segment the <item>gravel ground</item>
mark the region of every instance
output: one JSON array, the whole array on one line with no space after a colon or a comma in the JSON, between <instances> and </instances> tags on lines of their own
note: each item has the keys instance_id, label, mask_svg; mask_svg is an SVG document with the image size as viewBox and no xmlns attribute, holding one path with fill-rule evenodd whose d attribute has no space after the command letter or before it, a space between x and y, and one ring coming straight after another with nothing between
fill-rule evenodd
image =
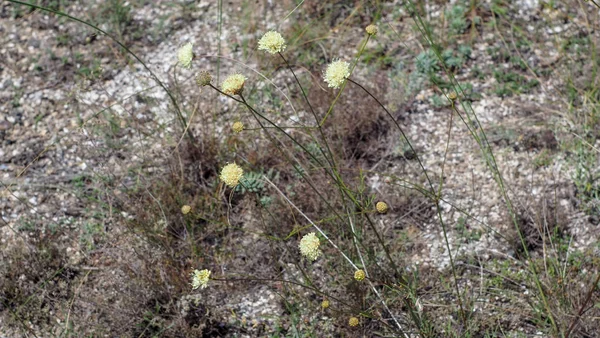
<instances>
[{"instance_id":1,"label":"gravel ground","mask_svg":"<svg viewBox=\"0 0 600 338\"><path fill-rule=\"evenodd\" d=\"M106 37L91 35L91 31L76 24L40 13L31 13L15 18L13 5L3 3L0 8L0 117L0 172L3 187L0 192L0 259L11 264L11 252L28 249L36 237L58 229L69 229L56 239L68 257L68 265L80 273L79 278L66 282L67 295L59 300L63 306L55 310L56 323L30 323L31 330L40 334L61 328L71 312L73 294L80 295L75 304L79 321L115 327L107 320L106 312L120 307L120 294L140 292L129 280L131 274L153 269L141 256L156 255L155 265L160 263L160 255L138 236L122 229L118 223L130 215L110 214L97 222L105 231L103 248L89 251L85 247L86 225L101 203L86 199L74 186L88 186L91 179L111 175L122 177L133 167L154 165L159 173L177 140L171 138L178 129L166 94L154 82L138 62L129 62ZM572 238L570 250L584 251L599 242L598 226L575 206L571 164L560 150L561 120L552 93L560 84L558 79L545 79L537 92L501 98L484 93L496 83L491 76L473 84L482 97L473 102L473 108L488 136L512 201L518 210L530 210L532 218L544 214L542 208L556 208L565 222L564 229ZM448 141L448 126L453 112L447 107L435 107L430 100L436 92L424 88L399 112L402 126L437 185L447 146L443 185L442 217L447 225L450 248L455 256L470 254L483 259L514 254L512 245L499 235L514 231L497 185L486 166L480 149L458 116L452 118L451 136ZM217 7L212 1L198 1L193 12L183 13L164 0L134 11L133 21L140 27L169 27L168 38L159 39L149 34L133 44L133 50L145 60L149 68L168 85L182 84L181 97L192 97L197 89L191 85L193 72L182 70L174 77L175 51L186 42L192 42L201 55L199 59L214 68L216 62L206 55L218 54ZM436 217L427 217L421 225L409 216L392 212L379 223L387 236L393 237L398 228L414 228L414 241L425 244L411 253L411 262L443 269L450 264L440 223ZM226 290L207 296L213 298L224 297L219 313L236 313L232 322L241 321L250 328L284 313L279 297L270 285L254 285L248 293L228 294ZM401 161L385 160L376 166L380 174L370 177L371 187L385 200L393 200L397 186L385 180L387 176L415 177L424 185L419 167ZM239 46L249 38L236 23L243 8L228 4L225 8L221 55L242 56ZM486 51L488 41L473 45L472 63L484 68L494 63ZM110 122L119 125L120 151L113 151L107 139L98 138L98 131L110 127ZM286 13L281 6L268 3L255 11L265 13L264 22L275 22ZM466 241L458 226L465 218L455 207L465 210L473 217L466 222L469 231L479 233L478 238ZM552 45L532 53L530 63L537 64L553 60ZM519 16L538 17L540 13L538 1L524 1ZM18 337L20 333L3 324L10 314L0 309L0 334L4 337ZM221 69L259 68L251 53L244 66L225 60ZM69 4L66 9L68 13L92 13L96 5ZM198 133L201 123L212 119L207 107L201 106L201 114L191 128ZM222 99L219 119L237 114L230 102ZM99 112L109 105L119 118L109 122L100 118ZM541 150L552 154L551 164L544 166L536 165L536 159ZM366 81L372 76L386 77L381 73L358 69L355 78ZM194 294L176 304L185 319ZM95 69L100 74L93 82L76 74L84 74L83 68ZM546 34L568 33L572 26L559 25ZM338 54L349 60L356 50L338 47ZM431 204L421 204L414 207L434 216ZM181 108L187 112L194 110L194 100L186 100ZM304 119L304 111L294 113L290 105L289 115ZM401 145L397 138L388 145L391 151ZM292 83L290 78L274 79L277 84ZM388 13L382 21L393 21L393 13ZM68 43L60 43L63 35L72 37ZM466 68L457 78L466 77L470 70ZM99 64L92 64L94 54L98 56ZM132 325L124 317L121 326ZM114 267L128 265L129 271ZM432 7L430 14L440 11Z\"/></svg>"}]
</instances>

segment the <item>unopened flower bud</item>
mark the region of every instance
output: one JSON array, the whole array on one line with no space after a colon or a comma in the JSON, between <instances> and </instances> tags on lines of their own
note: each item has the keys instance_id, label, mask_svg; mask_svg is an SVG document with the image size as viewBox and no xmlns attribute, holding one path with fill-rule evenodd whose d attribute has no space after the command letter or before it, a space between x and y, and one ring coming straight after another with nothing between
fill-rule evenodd
<instances>
[{"instance_id":1,"label":"unopened flower bud","mask_svg":"<svg viewBox=\"0 0 600 338\"><path fill-rule=\"evenodd\" d=\"M376 210L380 213L382 214L387 212L388 210L388 205L384 202L378 202L376 205Z\"/></svg>"},{"instance_id":2,"label":"unopened flower bud","mask_svg":"<svg viewBox=\"0 0 600 338\"><path fill-rule=\"evenodd\" d=\"M375 24L370 24L365 28L366 32L370 35L373 35L377 34L378 30L377 26L373 25Z\"/></svg>"},{"instance_id":3,"label":"unopened flower bud","mask_svg":"<svg viewBox=\"0 0 600 338\"><path fill-rule=\"evenodd\" d=\"M196 82L198 85L199 86L206 86L210 84L212 80L212 77L210 73L206 71L203 71L199 73L196 78Z\"/></svg>"}]
</instances>

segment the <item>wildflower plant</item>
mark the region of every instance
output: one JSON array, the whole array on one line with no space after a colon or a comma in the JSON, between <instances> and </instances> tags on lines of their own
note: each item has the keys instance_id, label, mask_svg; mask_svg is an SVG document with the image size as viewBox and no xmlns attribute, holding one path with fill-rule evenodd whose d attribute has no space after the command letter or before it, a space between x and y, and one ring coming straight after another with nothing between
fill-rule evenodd
<instances>
[{"instance_id":1,"label":"wildflower plant","mask_svg":"<svg viewBox=\"0 0 600 338\"><path fill-rule=\"evenodd\" d=\"M296 136L288 132L271 119L258 106L254 106L254 100L247 100L242 94L247 78L241 74L232 74L225 78L219 90L210 84L211 78L208 73L202 72L197 76L196 81L199 86L208 86L222 93L232 97L232 100L240 104L256 121L271 142L276 142L279 133L283 134L293 142L302 151L307 154L315 168L331 167L332 173L330 182L334 181L342 186L345 182L338 182L338 168L327 142L327 136L323 131L322 126L329 115L333 110L335 103L343 91L339 91L338 96L333 102L322 120L312 105L307 94L294 70L293 63L288 62L282 53L286 48L286 42L282 35L274 30L264 34L258 42L258 50L273 54L278 54L284 62L299 87L307 109L311 112L317 123L317 128L324 143L317 142L309 143L309 148L304 147ZM271 203L270 196L265 196L266 187L264 183L268 183L282 195L284 194L269 180L269 173L251 172L245 174L241 167L234 163L223 167L219 177L227 186L233 188L235 192L256 194L257 199L263 207ZM353 277L358 281L365 280L379 299L386 311L390 312L380 293L366 277L366 271L359 269L355 264L332 239L328 234L303 215L319 233L311 232L301 238L298 245L301 256L305 257L309 262L313 262L323 255L320 246L320 237L325 240L351 265L355 272ZM326 68L323 73L323 78L329 88L338 89L346 85L346 81L350 82L362 87L349 78L351 74L351 63L335 58ZM296 178L305 180L313 173L304 169L301 163L292 160L289 164L295 169ZM377 33L377 26L370 25L365 29L368 35L360 49L355 62L359 60L369 38ZM244 126L239 120L231 124L232 132L238 133L244 130ZM355 243L363 267L367 266L360 251L360 243ZM348 228L352 238L357 238L354 225L350 224ZM277 144L275 149L281 151L281 155L289 160L288 153ZM349 321L350 326L359 326L358 318L352 317ZM326 310L330 305L326 298L321 304L321 308ZM381 212L382 206L387 212L387 204L378 205L377 211ZM392 318L397 328L402 331L401 325L396 319ZM269 198L269 203L262 203L265 197ZM395 265L385 249L389 260ZM351 195L349 200L356 200ZM307 129L309 135L313 132ZM407 285L402 280L400 284ZM298 213L302 213L296 206ZM203 285L199 282L195 285ZM292 203L286 198L287 202Z\"/></svg>"},{"instance_id":2,"label":"wildflower plant","mask_svg":"<svg viewBox=\"0 0 600 338\"><path fill-rule=\"evenodd\" d=\"M309 156L314 162L315 167L323 167L325 163L330 161L331 151L327 143L326 136L322 134L325 144L316 144L316 154L311 153L299 143L295 136L290 134L283 128L279 126L249 100L247 101L242 94L246 78L240 74L233 74L226 78L221 85L220 92L230 96L240 95L241 99L233 97L232 99L242 105L258 123L271 142L277 139L274 133L282 133L301 149L305 152L309 152ZM316 260L323 255L320 246L320 235L356 270L359 270L349 257L339 248L325 232L308 219L311 224L319 231L319 238L315 232L311 232L303 236L298 245L301 255L311 262ZM269 32L262 37L258 44L258 49L273 54L279 54L296 81L307 107L318 121L317 114L310 101L308 96L290 64L281 52L285 49L285 40L278 32ZM231 187L240 192L260 191L265 189L263 182L267 182L287 200L291 203L271 181L265 177L261 179L252 173L245 175L241 171L234 174L226 174L225 167L221 174L221 180ZM339 88L345 85L351 73L351 66L349 62L336 59L327 66L323 74L324 80L330 88ZM299 179L306 179L305 175L310 175L308 171L297 169L303 167L297 163L290 163L299 174ZM333 110L337 97L317 127L323 133L321 128L327 117ZM389 312L387 306L379 293L370 282L368 282L371 288L383 304L384 309ZM364 280L367 272L357 273L357 280ZM367 38L360 49L357 59L359 59L366 45ZM369 27L369 37L376 31L376 27ZM402 331L402 327L396 319L392 318L398 328ZM288 155L278 147L274 148L280 150L283 156L289 160ZM330 303L324 302L321 307L326 308ZM354 228L351 224L349 228L354 233ZM338 170L334 165L333 171ZM302 213L296 206L298 212ZM358 325L358 318L355 323ZM239 125L235 128L239 130Z\"/></svg>"}]
</instances>

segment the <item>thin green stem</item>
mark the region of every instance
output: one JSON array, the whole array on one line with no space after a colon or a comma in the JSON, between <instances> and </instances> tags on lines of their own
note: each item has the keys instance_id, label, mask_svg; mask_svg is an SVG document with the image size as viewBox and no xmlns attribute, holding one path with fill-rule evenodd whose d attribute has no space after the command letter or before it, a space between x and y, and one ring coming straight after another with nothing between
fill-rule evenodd
<instances>
[{"instance_id":1,"label":"thin green stem","mask_svg":"<svg viewBox=\"0 0 600 338\"><path fill-rule=\"evenodd\" d=\"M337 167L333 155L323 131L318 119L317 115L310 102L306 94L304 89L296 75L293 69L285 57L279 52L279 56L281 57L292 74L301 91L302 95L310 110L314 118L322 140L325 145L327 150L328 155L320 149L323 155L332 169L333 171ZM330 159L326 157L329 155Z\"/></svg>"},{"instance_id":2,"label":"thin green stem","mask_svg":"<svg viewBox=\"0 0 600 338\"><path fill-rule=\"evenodd\" d=\"M600 9L600 5L598 3L597 4L595 0L589 0L590 2L594 4L594 5Z\"/></svg>"},{"instance_id":3,"label":"thin green stem","mask_svg":"<svg viewBox=\"0 0 600 338\"><path fill-rule=\"evenodd\" d=\"M441 173L438 192L437 194L438 198L441 198L442 193L442 189L444 181L444 175L445 165L447 160L447 156L449 147L449 143L451 138L451 134L453 123L454 110L450 114L450 119L448 125L448 135L445 147L444 155L441 167ZM453 108L454 106L454 100L451 100L451 104Z\"/></svg>"},{"instance_id":4,"label":"thin green stem","mask_svg":"<svg viewBox=\"0 0 600 338\"><path fill-rule=\"evenodd\" d=\"M222 1L224 0L218 0L218 50L217 54L221 56L221 46L222 26ZM220 83L220 67L221 63L220 58L217 58L217 72L216 77L217 79L217 83Z\"/></svg>"},{"instance_id":5,"label":"thin green stem","mask_svg":"<svg viewBox=\"0 0 600 338\"><path fill-rule=\"evenodd\" d=\"M377 97L376 97L368 90L363 86L349 78L347 80L355 85L360 88L372 98L373 98L376 102L384 111L392 121L400 132L403 138L407 143L412 152L414 153L419 164L431 188L432 193L436 193L432 182L420 158L402 128L393 116L385 106L381 103Z\"/></svg>"},{"instance_id":6,"label":"thin green stem","mask_svg":"<svg viewBox=\"0 0 600 338\"><path fill-rule=\"evenodd\" d=\"M306 94L304 89L296 75L293 69L287 60L280 51L278 54L282 59L285 63L288 69L289 69L293 76L301 91L303 97L315 119L318 123L318 119L314 110Z\"/></svg>"}]
</instances>

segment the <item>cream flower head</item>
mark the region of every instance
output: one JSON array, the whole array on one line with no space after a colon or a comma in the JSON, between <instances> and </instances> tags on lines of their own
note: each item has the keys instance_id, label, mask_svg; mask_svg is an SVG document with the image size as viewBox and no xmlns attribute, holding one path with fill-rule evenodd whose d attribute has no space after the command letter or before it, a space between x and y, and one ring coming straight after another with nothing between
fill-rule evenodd
<instances>
[{"instance_id":1,"label":"cream flower head","mask_svg":"<svg viewBox=\"0 0 600 338\"><path fill-rule=\"evenodd\" d=\"M237 121L232 124L232 129L235 133L239 133L244 130L244 124L242 122L238 121Z\"/></svg>"},{"instance_id":2,"label":"cream flower head","mask_svg":"<svg viewBox=\"0 0 600 338\"><path fill-rule=\"evenodd\" d=\"M312 232L302 237L299 246L301 254L308 259L312 261L316 260L322 253L319 248L320 242L318 238L314 232Z\"/></svg>"},{"instance_id":3,"label":"cream flower head","mask_svg":"<svg viewBox=\"0 0 600 338\"><path fill-rule=\"evenodd\" d=\"M344 82L346 78L350 76L350 65L348 62L337 60L328 65L324 75L324 80L328 83L328 87L335 88L339 88Z\"/></svg>"},{"instance_id":4,"label":"cream flower head","mask_svg":"<svg viewBox=\"0 0 600 338\"><path fill-rule=\"evenodd\" d=\"M364 270L360 269L354 273L354 279L358 281L361 281L365 279L366 275Z\"/></svg>"},{"instance_id":5,"label":"cream flower head","mask_svg":"<svg viewBox=\"0 0 600 338\"><path fill-rule=\"evenodd\" d=\"M246 79L247 78L240 74L234 74L229 76L223 81L222 86L222 91L226 94L231 95L242 94L244 84Z\"/></svg>"},{"instance_id":6,"label":"cream flower head","mask_svg":"<svg viewBox=\"0 0 600 338\"><path fill-rule=\"evenodd\" d=\"M329 300L328 299L324 299L321 304L322 309L326 309L329 308L330 304Z\"/></svg>"},{"instance_id":7,"label":"cream flower head","mask_svg":"<svg viewBox=\"0 0 600 338\"><path fill-rule=\"evenodd\" d=\"M281 34L275 31L270 31L265 33L258 43L258 49L266 51L272 54L280 53L284 51L286 47L285 41Z\"/></svg>"},{"instance_id":8,"label":"cream flower head","mask_svg":"<svg viewBox=\"0 0 600 338\"><path fill-rule=\"evenodd\" d=\"M206 288L211 274L210 270L205 269L203 270L194 270L192 273L192 289L196 289L200 287L202 289Z\"/></svg>"},{"instance_id":9,"label":"cream flower head","mask_svg":"<svg viewBox=\"0 0 600 338\"><path fill-rule=\"evenodd\" d=\"M191 206L187 205L183 205L185 206L182 206L181 210L182 214L186 215L187 214L191 211Z\"/></svg>"},{"instance_id":10,"label":"cream flower head","mask_svg":"<svg viewBox=\"0 0 600 338\"><path fill-rule=\"evenodd\" d=\"M236 187L239 183L239 181L243 175L243 169L235 163L231 163L224 166L222 170L220 175L220 179L228 186L232 188Z\"/></svg>"},{"instance_id":11,"label":"cream flower head","mask_svg":"<svg viewBox=\"0 0 600 338\"><path fill-rule=\"evenodd\" d=\"M356 317L351 317L348 322L349 326L354 327L358 326L359 324L359 319Z\"/></svg>"},{"instance_id":12,"label":"cream flower head","mask_svg":"<svg viewBox=\"0 0 600 338\"><path fill-rule=\"evenodd\" d=\"M189 42L181 47L178 51L177 55L179 63L179 65L183 68L187 68L187 69L191 68L191 64L194 56L193 51L193 46L191 42Z\"/></svg>"},{"instance_id":13,"label":"cream flower head","mask_svg":"<svg viewBox=\"0 0 600 338\"><path fill-rule=\"evenodd\" d=\"M373 35L377 34L378 30L377 26L373 25L375 24L370 24L365 28L366 32L370 35Z\"/></svg>"}]
</instances>

